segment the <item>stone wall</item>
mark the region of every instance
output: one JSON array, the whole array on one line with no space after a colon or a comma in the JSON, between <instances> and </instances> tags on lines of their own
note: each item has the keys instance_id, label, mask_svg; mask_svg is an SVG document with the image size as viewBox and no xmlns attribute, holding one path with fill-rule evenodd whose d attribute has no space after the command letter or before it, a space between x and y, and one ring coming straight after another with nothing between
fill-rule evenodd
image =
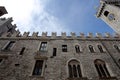
<instances>
[{"instance_id":1,"label":"stone wall","mask_svg":"<svg viewBox=\"0 0 120 80\"><path fill-rule=\"evenodd\" d=\"M21 38L23 37L17 38L9 38L1 37L0 40L0 50L1 48L0 54L0 58L4 59L0 64L0 80L43 80L64 80L69 79L68 68L68 63L69 61L74 59L80 62L81 72L82 70L82 75L84 79L80 79L82 80L86 80L87 77L90 80L99 80L98 74L94 65L94 60L99 59L103 60L106 64L109 72L112 77L117 77L118 79L119 80L120 78L120 64L118 61L120 58L120 54L113 46L113 44L119 45L118 44L120 41L120 39L118 38L105 38L101 39L97 38L96 39L92 38L76 39L61 39L63 38L57 39L48 39L44 38L40 39L30 38ZM43 76L36 75L32 75L36 60L44 60ZM2 49L8 41L15 41L15 43L11 49L12 50L6 51L2 50ZM47 50L46 52L42 52L38 51L40 46L41 42L47 42ZM95 50L95 53L91 53L89 50L88 45L93 45ZM81 50L81 52L80 53L76 53L75 49L75 45L79 45ZM104 53L100 53L99 49L97 47L98 44L102 46L105 52ZM62 52L62 45L67 45L68 52ZM57 48L57 52L56 56L53 56L53 48ZM23 54L21 55L19 54L23 46L24 48L25 46L25 50ZM113 80L117 80L115 79L110 79Z\"/></svg>"}]
</instances>

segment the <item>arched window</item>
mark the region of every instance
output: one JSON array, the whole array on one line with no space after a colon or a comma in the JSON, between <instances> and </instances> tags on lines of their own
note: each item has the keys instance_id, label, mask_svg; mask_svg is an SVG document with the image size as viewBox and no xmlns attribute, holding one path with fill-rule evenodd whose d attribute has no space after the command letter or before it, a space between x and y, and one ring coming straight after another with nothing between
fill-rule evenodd
<instances>
[{"instance_id":1,"label":"arched window","mask_svg":"<svg viewBox=\"0 0 120 80\"><path fill-rule=\"evenodd\" d=\"M119 53L120 51L120 50L118 46L116 45L114 45L114 47Z\"/></svg>"},{"instance_id":2,"label":"arched window","mask_svg":"<svg viewBox=\"0 0 120 80\"><path fill-rule=\"evenodd\" d=\"M89 49L91 53L94 53L95 52L93 46L91 45L89 45Z\"/></svg>"},{"instance_id":3,"label":"arched window","mask_svg":"<svg viewBox=\"0 0 120 80\"><path fill-rule=\"evenodd\" d=\"M102 54L104 52L102 46L100 45L98 45L98 48Z\"/></svg>"},{"instance_id":4,"label":"arched window","mask_svg":"<svg viewBox=\"0 0 120 80\"><path fill-rule=\"evenodd\" d=\"M106 17L108 16L109 12L107 11L105 11L104 14Z\"/></svg>"},{"instance_id":5,"label":"arched window","mask_svg":"<svg viewBox=\"0 0 120 80\"><path fill-rule=\"evenodd\" d=\"M80 53L80 49L78 45L75 46L76 53Z\"/></svg>"},{"instance_id":6,"label":"arched window","mask_svg":"<svg viewBox=\"0 0 120 80\"><path fill-rule=\"evenodd\" d=\"M105 62L101 60L98 59L94 61L95 66L100 78L109 77L110 77L110 75L107 69Z\"/></svg>"},{"instance_id":7,"label":"arched window","mask_svg":"<svg viewBox=\"0 0 120 80\"><path fill-rule=\"evenodd\" d=\"M77 78L82 77L81 70L79 62L75 60L71 60L68 64L69 76L71 78Z\"/></svg>"}]
</instances>

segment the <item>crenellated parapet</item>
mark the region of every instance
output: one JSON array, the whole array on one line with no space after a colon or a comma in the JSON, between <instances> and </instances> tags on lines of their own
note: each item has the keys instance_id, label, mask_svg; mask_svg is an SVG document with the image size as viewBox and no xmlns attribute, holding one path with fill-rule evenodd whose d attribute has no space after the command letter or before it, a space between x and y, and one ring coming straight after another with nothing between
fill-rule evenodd
<instances>
[{"instance_id":1,"label":"crenellated parapet","mask_svg":"<svg viewBox=\"0 0 120 80\"><path fill-rule=\"evenodd\" d=\"M42 34L41 35L37 35L40 33L36 32L33 32L31 36L30 37L30 32L25 32L21 35L19 30L18 30L11 35L13 36L8 36L12 34L8 32L9 33L4 33L0 38L8 38L6 37L13 38L25 38L23 39L27 38L25 39L29 38L33 39L31 38L40 39L95 39L99 38L97 39L107 38L105 39L109 38L113 39L114 38L118 38L119 40L120 36L120 35L116 33L112 34L108 33L100 34L102 33L95 33L97 34L89 33L88 34L80 33L79 35L75 35L77 34L73 32L70 33L70 36L67 36L66 32L61 32L61 35L59 36L58 37L56 32L52 32L51 35L47 35L47 32L42 32Z\"/></svg>"},{"instance_id":2,"label":"crenellated parapet","mask_svg":"<svg viewBox=\"0 0 120 80\"><path fill-rule=\"evenodd\" d=\"M106 3L107 4L114 4L115 5L120 4L120 0L100 0Z\"/></svg>"},{"instance_id":3,"label":"crenellated parapet","mask_svg":"<svg viewBox=\"0 0 120 80\"><path fill-rule=\"evenodd\" d=\"M37 37L38 36L38 32L33 32L32 37Z\"/></svg>"}]
</instances>

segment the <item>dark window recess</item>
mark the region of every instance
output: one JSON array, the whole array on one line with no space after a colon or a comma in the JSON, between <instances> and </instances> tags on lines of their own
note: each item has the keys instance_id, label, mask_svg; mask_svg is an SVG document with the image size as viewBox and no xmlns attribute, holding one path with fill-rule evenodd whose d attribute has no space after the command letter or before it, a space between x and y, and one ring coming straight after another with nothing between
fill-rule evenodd
<instances>
[{"instance_id":1,"label":"dark window recess","mask_svg":"<svg viewBox=\"0 0 120 80\"><path fill-rule=\"evenodd\" d=\"M20 54L21 56L24 52L25 51L25 47L23 47L20 52Z\"/></svg>"},{"instance_id":2,"label":"dark window recess","mask_svg":"<svg viewBox=\"0 0 120 80\"><path fill-rule=\"evenodd\" d=\"M1 63L3 59L0 59L0 63Z\"/></svg>"},{"instance_id":3,"label":"dark window recess","mask_svg":"<svg viewBox=\"0 0 120 80\"><path fill-rule=\"evenodd\" d=\"M72 67L71 65L68 65L69 73L69 77L72 78L73 77L73 73L72 75L73 72Z\"/></svg>"},{"instance_id":4,"label":"dark window recess","mask_svg":"<svg viewBox=\"0 0 120 80\"><path fill-rule=\"evenodd\" d=\"M80 67L79 62L75 60L73 60L68 63L69 76L71 78L77 78L82 77L82 75Z\"/></svg>"},{"instance_id":5,"label":"dark window recess","mask_svg":"<svg viewBox=\"0 0 120 80\"><path fill-rule=\"evenodd\" d=\"M12 34L12 28L10 28L7 24L8 31L6 32L11 32Z\"/></svg>"},{"instance_id":6,"label":"dark window recess","mask_svg":"<svg viewBox=\"0 0 120 80\"><path fill-rule=\"evenodd\" d=\"M98 45L98 48L102 54L104 52L102 46L100 45Z\"/></svg>"},{"instance_id":7,"label":"dark window recess","mask_svg":"<svg viewBox=\"0 0 120 80\"><path fill-rule=\"evenodd\" d=\"M95 52L93 46L91 45L89 45L89 49L91 53L94 53Z\"/></svg>"},{"instance_id":8,"label":"dark window recess","mask_svg":"<svg viewBox=\"0 0 120 80\"><path fill-rule=\"evenodd\" d=\"M0 12L0 16L2 16L4 14L1 10Z\"/></svg>"},{"instance_id":9,"label":"dark window recess","mask_svg":"<svg viewBox=\"0 0 120 80\"><path fill-rule=\"evenodd\" d=\"M56 56L57 48L53 48L53 56Z\"/></svg>"},{"instance_id":10,"label":"dark window recess","mask_svg":"<svg viewBox=\"0 0 120 80\"><path fill-rule=\"evenodd\" d=\"M16 67L20 65L21 64L15 64Z\"/></svg>"},{"instance_id":11,"label":"dark window recess","mask_svg":"<svg viewBox=\"0 0 120 80\"><path fill-rule=\"evenodd\" d=\"M67 45L62 45L62 50L63 52L67 52Z\"/></svg>"},{"instance_id":12,"label":"dark window recess","mask_svg":"<svg viewBox=\"0 0 120 80\"><path fill-rule=\"evenodd\" d=\"M42 42L39 50L42 51L47 51L47 42Z\"/></svg>"},{"instance_id":13,"label":"dark window recess","mask_svg":"<svg viewBox=\"0 0 120 80\"><path fill-rule=\"evenodd\" d=\"M76 53L80 53L80 49L78 45L76 45L75 48L76 49Z\"/></svg>"},{"instance_id":14,"label":"dark window recess","mask_svg":"<svg viewBox=\"0 0 120 80\"><path fill-rule=\"evenodd\" d=\"M8 29L7 33L8 32L12 32L12 28Z\"/></svg>"},{"instance_id":15,"label":"dark window recess","mask_svg":"<svg viewBox=\"0 0 120 80\"><path fill-rule=\"evenodd\" d=\"M107 11L105 11L104 14L106 17L108 16L109 12Z\"/></svg>"},{"instance_id":16,"label":"dark window recess","mask_svg":"<svg viewBox=\"0 0 120 80\"><path fill-rule=\"evenodd\" d=\"M10 50L11 46L12 47L15 42L16 41L10 41L8 45L3 49L6 50Z\"/></svg>"},{"instance_id":17,"label":"dark window recess","mask_svg":"<svg viewBox=\"0 0 120 80\"><path fill-rule=\"evenodd\" d=\"M120 65L120 58L118 61Z\"/></svg>"},{"instance_id":18,"label":"dark window recess","mask_svg":"<svg viewBox=\"0 0 120 80\"><path fill-rule=\"evenodd\" d=\"M81 68L80 70L80 65L78 65L77 68L79 76L80 77L82 77Z\"/></svg>"},{"instance_id":19,"label":"dark window recess","mask_svg":"<svg viewBox=\"0 0 120 80\"><path fill-rule=\"evenodd\" d=\"M110 77L110 75L108 71L104 61L100 60L95 60L94 64L95 62L95 66L100 78Z\"/></svg>"},{"instance_id":20,"label":"dark window recess","mask_svg":"<svg viewBox=\"0 0 120 80\"><path fill-rule=\"evenodd\" d=\"M44 60L37 60L35 64L34 71L33 70L33 75L41 75L42 73L43 61Z\"/></svg>"},{"instance_id":21,"label":"dark window recess","mask_svg":"<svg viewBox=\"0 0 120 80\"><path fill-rule=\"evenodd\" d=\"M77 73L77 69L75 65L73 65L73 71L74 77L78 77Z\"/></svg>"},{"instance_id":22,"label":"dark window recess","mask_svg":"<svg viewBox=\"0 0 120 80\"><path fill-rule=\"evenodd\" d=\"M116 45L114 45L114 47L119 53L120 51L120 50L118 46Z\"/></svg>"}]
</instances>

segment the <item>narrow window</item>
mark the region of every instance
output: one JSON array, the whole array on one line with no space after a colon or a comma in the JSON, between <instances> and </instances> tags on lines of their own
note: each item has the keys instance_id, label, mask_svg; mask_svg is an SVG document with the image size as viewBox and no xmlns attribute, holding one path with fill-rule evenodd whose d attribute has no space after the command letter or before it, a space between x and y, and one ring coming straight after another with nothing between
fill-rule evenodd
<instances>
[{"instance_id":1,"label":"narrow window","mask_svg":"<svg viewBox=\"0 0 120 80\"><path fill-rule=\"evenodd\" d=\"M75 46L76 53L80 53L80 49L78 45Z\"/></svg>"},{"instance_id":2,"label":"narrow window","mask_svg":"<svg viewBox=\"0 0 120 80\"><path fill-rule=\"evenodd\" d=\"M119 53L120 51L120 50L118 46L116 45L114 45L114 47Z\"/></svg>"},{"instance_id":3,"label":"narrow window","mask_svg":"<svg viewBox=\"0 0 120 80\"><path fill-rule=\"evenodd\" d=\"M73 71L74 77L78 77L77 73L77 69L75 65L73 65Z\"/></svg>"},{"instance_id":4,"label":"narrow window","mask_svg":"<svg viewBox=\"0 0 120 80\"><path fill-rule=\"evenodd\" d=\"M95 52L93 46L91 45L89 45L89 49L91 53L94 53Z\"/></svg>"},{"instance_id":5,"label":"narrow window","mask_svg":"<svg viewBox=\"0 0 120 80\"><path fill-rule=\"evenodd\" d=\"M16 67L20 66L20 64L15 64Z\"/></svg>"},{"instance_id":6,"label":"narrow window","mask_svg":"<svg viewBox=\"0 0 120 80\"><path fill-rule=\"evenodd\" d=\"M47 51L47 42L42 42L40 47L40 51Z\"/></svg>"},{"instance_id":7,"label":"narrow window","mask_svg":"<svg viewBox=\"0 0 120 80\"><path fill-rule=\"evenodd\" d=\"M20 54L21 56L24 52L25 51L25 47L23 47L20 52Z\"/></svg>"},{"instance_id":8,"label":"narrow window","mask_svg":"<svg viewBox=\"0 0 120 80\"><path fill-rule=\"evenodd\" d=\"M37 60L34 68L33 75L41 75L42 73L43 61L44 60Z\"/></svg>"},{"instance_id":9,"label":"narrow window","mask_svg":"<svg viewBox=\"0 0 120 80\"><path fill-rule=\"evenodd\" d=\"M82 77L80 66L81 65L77 65L77 69L78 71L79 77Z\"/></svg>"},{"instance_id":10,"label":"narrow window","mask_svg":"<svg viewBox=\"0 0 120 80\"><path fill-rule=\"evenodd\" d=\"M71 65L68 65L69 73L69 77L72 78L73 76L73 75L72 72L73 74L72 70L73 72L72 67Z\"/></svg>"},{"instance_id":11,"label":"narrow window","mask_svg":"<svg viewBox=\"0 0 120 80\"><path fill-rule=\"evenodd\" d=\"M118 61L120 65L120 58Z\"/></svg>"},{"instance_id":12,"label":"narrow window","mask_svg":"<svg viewBox=\"0 0 120 80\"><path fill-rule=\"evenodd\" d=\"M62 50L63 52L67 52L67 45L62 45Z\"/></svg>"},{"instance_id":13,"label":"narrow window","mask_svg":"<svg viewBox=\"0 0 120 80\"><path fill-rule=\"evenodd\" d=\"M57 48L53 48L53 56L56 56Z\"/></svg>"},{"instance_id":14,"label":"narrow window","mask_svg":"<svg viewBox=\"0 0 120 80\"><path fill-rule=\"evenodd\" d=\"M105 64L103 66L106 72L108 77L110 76L110 75Z\"/></svg>"},{"instance_id":15,"label":"narrow window","mask_svg":"<svg viewBox=\"0 0 120 80\"><path fill-rule=\"evenodd\" d=\"M0 59L0 64L3 60L4 59Z\"/></svg>"},{"instance_id":16,"label":"narrow window","mask_svg":"<svg viewBox=\"0 0 120 80\"><path fill-rule=\"evenodd\" d=\"M106 17L108 16L109 12L107 11L105 11L104 14Z\"/></svg>"},{"instance_id":17,"label":"narrow window","mask_svg":"<svg viewBox=\"0 0 120 80\"><path fill-rule=\"evenodd\" d=\"M102 54L104 52L102 46L100 45L98 45L98 48Z\"/></svg>"},{"instance_id":18,"label":"narrow window","mask_svg":"<svg viewBox=\"0 0 120 80\"><path fill-rule=\"evenodd\" d=\"M101 71L100 70L99 65L95 64L95 66L99 75L99 77L102 77Z\"/></svg>"},{"instance_id":19,"label":"narrow window","mask_svg":"<svg viewBox=\"0 0 120 80\"><path fill-rule=\"evenodd\" d=\"M11 46L12 47L15 42L16 41L10 41L8 45L3 49L6 50L10 50Z\"/></svg>"},{"instance_id":20,"label":"narrow window","mask_svg":"<svg viewBox=\"0 0 120 80\"><path fill-rule=\"evenodd\" d=\"M107 69L106 65L104 61L100 60L98 60L98 59L94 61L95 66L100 78L110 77L110 75Z\"/></svg>"},{"instance_id":21,"label":"narrow window","mask_svg":"<svg viewBox=\"0 0 120 80\"><path fill-rule=\"evenodd\" d=\"M82 77L80 66L78 61L75 60L71 60L68 64L69 76L71 78L77 78Z\"/></svg>"}]
</instances>

